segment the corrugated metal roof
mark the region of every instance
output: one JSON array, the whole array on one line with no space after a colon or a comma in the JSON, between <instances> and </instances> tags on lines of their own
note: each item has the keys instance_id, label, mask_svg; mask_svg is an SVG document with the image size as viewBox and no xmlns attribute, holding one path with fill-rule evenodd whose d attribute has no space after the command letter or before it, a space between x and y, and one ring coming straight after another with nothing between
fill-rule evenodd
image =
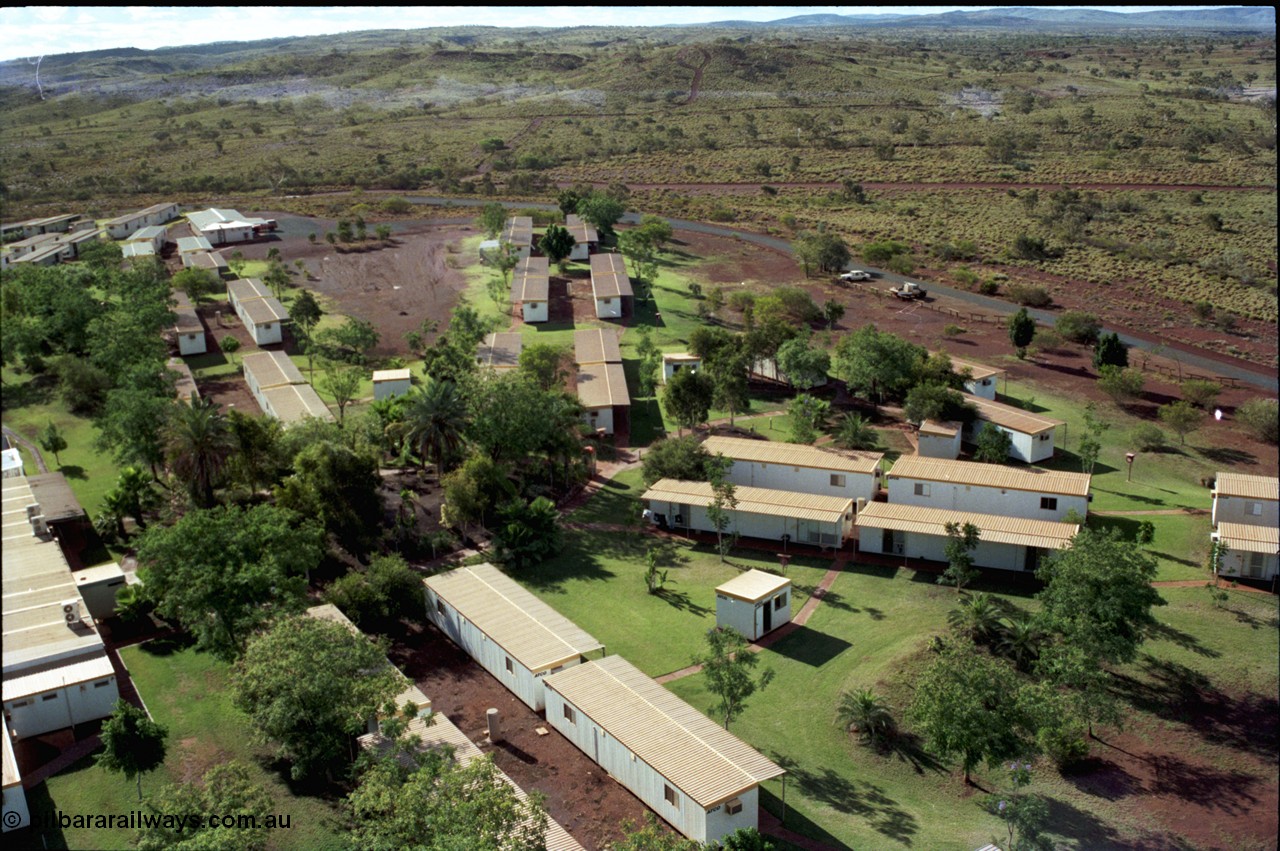
<instances>
[{"instance_id":1,"label":"corrugated metal roof","mask_svg":"<svg viewBox=\"0 0 1280 851\"><path fill-rule=\"evenodd\" d=\"M575 361L580 364L607 363L621 363L621 357L618 333L610 329L594 328L574 331Z\"/></svg>"},{"instance_id":2,"label":"corrugated metal roof","mask_svg":"<svg viewBox=\"0 0 1280 851\"><path fill-rule=\"evenodd\" d=\"M148 240L153 240L157 237L165 236L167 232L166 228L162 226L156 225L142 228L138 230L125 239L129 242Z\"/></svg>"},{"instance_id":3,"label":"corrugated metal roof","mask_svg":"<svg viewBox=\"0 0 1280 851\"><path fill-rule=\"evenodd\" d=\"M1033 467L1011 467L1002 465L917 456L903 456L898 459L888 473L888 478L916 479L982 487L1019 490L1041 493L1083 497L1089 494L1091 477L1087 474L1049 470Z\"/></svg>"},{"instance_id":4,"label":"corrugated metal roof","mask_svg":"<svg viewBox=\"0 0 1280 851\"><path fill-rule=\"evenodd\" d=\"M620 656L613 656L567 669L544 680L544 687L555 690L666 779L703 807L711 807L787 772L674 695Z\"/></svg>"},{"instance_id":5,"label":"corrugated metal roof","mask_svg":"<svg viewBox=\"0 0 1280 851\"><path fill-rule=\"evenodd\" d=\"M240 305L250 323L255 325L279 321L283 322L289 319L288 311L280 301L272 296L262 298L249 298L240 300Z\"/></svg>"},{"instance_id":6,"label":"corrugated metal roof","mask_svg":"<svg viewBox=\"0 0 1280 851\"><path fill-rule=\"evenodd\" d=\"M970 523L979 528L981 541L1044 548L1060 549L1069 546L1072 539L1079 530L1079 525L1059 522L1019 518L898 504L874 502L867 505L859 512L856 521L856 526L945 536L945 523Z\"/></svg>"},{"instance_id":7,"label":"corrugated metal roof","mask_svg":"<svg viewBox=\"0 0 1280 851\"><path fill-rule=\"evenodd\" d=\"M1025 434L1038 434L1065 424L1061 421L1033 414L1018 408L966 393L962 395L966 401L974 405L978 412L979 419Z\"/></svg>"},{"instance_id":8,"label":"corrugated metal roof","mask_svg":"<svg viewBox=\"0 0 1280 851\"><path fill-rule=\"evenodd\" d=\"M185 402L189 401L192 393L198 394L198 389L191 368L180 358L174 357L169 359L167 365L168 369L179 374L174 387L176 399Z\"/></svg>"},{"instance_id":9,"label":"corrugated metal roof","mask_svg":"<svg viewBox=\"0 0 1280 851\"><path fill-rule=\"evenodd\" d=\"M747 513L835 523L852 513L852 499L738 485L734 489L737 506L733 510ZM642 495L642 500L654 500L706 507L715 499L710 483L663 479L657 482Z\"/></svg>"},{"instance_id":10,"label":"corrugated metal roof","mask_svg":"<svg viewBox=\"0 0 1280 851\"><path fill-rule=\"evenodd\" d=\"M624 371L621 363L596 363L581 366L578 372L576 385L578 398L586 409L612 406L630 406L630 399Z\"/></svg>"},{"instance_id":11,"label":"corrugated metal roof","mask_svg":"<svg viewBox=\"0 0 1280 851\"><path fill-rule=\"evenodd\" d=\"M425 584L527 669L535 673L603 648L601 643L489 563L455 569L426 579Z\"/></svg>"},{"instance_id":12,"label":"corrugated metal roof","mask_svg":"<svg viewBox=\"0 0 1280 851\"><path fill-rule=\"evenodd\" d=\"M388 381L402 381L411 379L411 371L408 367L400 369L375 370L372 375L372 381L376 383Z\"/></svg>"},{"instance_id":13,"label":"corrugated metal roof","mask_svg":"<svg viewBox=\"0 0 1280 851\"><path fill-rule=\"evenodd\" d=\"M595 243L599 241L598 232L595 226L583 220L575 214L567 214L564 227L574 238L577 244Z\"/></svg>"},{"instance_id":14,"label":"corrugated metal roof","mask_svg":"<svg viewBox=\"0 0 1280 851\"><path fill-rule=\"evenodd\" d=\"M921 422L918 431L922 434L935 435L947 437L953 437L962 430L962 424L956 421L938 421L927 419Z\"/></svg>"},{"instance_id":15,"label":"corrugated metal roof","mask_svg":"<svg viewBox=\"0 0 1280 851\"><path fill-rule=\"evenodd\" d=\"M150 242L125 243L121 248L122 258L153 256L157 255L154 245Z\"/></svg>"},{"instance_id":16,"label":"corrugated metal roof","mask_svg":"<svg viewBox=\"0 0 1280 851\"><path fill-rule=\"evenodd\" d=\"M176 241L179 254L184 254L212 250L212 245L206 237L202 236L192 236L190 237L180 237Z\"/></svg>"},{"instance_id":17,"label":"corrugated metal roof","mask_svg":"<svg viewBox=\"0 0 1280 851\"><path fill-rule=\"evenodd\" d=\"M190 253L182 258L184 265L190 268L205 268L217 272L228 267L227 262L220 252L216 251Z\"/></svg>"},{"instance_id":18,"label":"corrugated metal roof","mask_svg":"<svg viewBox=\"0 0 1280 851\"><path fill-rule=\"evenodd\" d=\"M64 475L60 472L45 473L28 477L28 483L35 500L41 507L41 512L47 522L57 522L85 517L86 513L76 497Z\"/></svg>"},{"instance_id":19,"label":"corrugated metal roof","mask_svg":"<svg viewBox=\"0 0 1280 851\"><path fill-rule=\"evenodd\" d=\"M749 602L756 602L790 585L792 580L779 575L756 569L752 569L715 588L717 593Z\"/></svg>"},{"instance_id":20,"label":"corrugated metal roof","mask_svg":"<svg viewBox=\"0 0 1280 851\"><path fill-rule=\"evenodd\" d=\"M532 217L526 216L508 218L500 241L522 246L533 244L533 224Z\"/></svg>"},{"instance_id":21,"label":"corrugated metal roof","mask_svg":"<svg viewBox=\"0 0 1280 851\"><path fill-rule=\"evenodd\" d=\"M4 700L8 701L52 691L63 687L113 677L114 671L110 660L101 649L86 658L79 658L64 664L53 665L5 679L3 685Z\"/></svg>"},{"instance_id":22,"label":"corrugated metal roof","mask_svg":"<svg viewBox=\"0 0 1280 851\"><path fill-rule=\"evenodd\" d=\"M518 367L523 345L523 336L517 332L499 332L486 335L478 350L477 360L480 365L494 369L512 369Z\"/></svg>"},{"instance_id":23,"label":"corrugated metal roof","mask_svg":"<svg viewBox=\"0 0 1280 851\"><path fill-rule=\"evenodd\" d=\"M979 380L1005 374L1006 370L989 366L975 362L957 358L947 353L952 365L953 371L958 374L962 373L966 369L970 371L972 379Z\"/></svg>"},{"instance_id":24,"label":"corrugated metal roof","mask_svg":"<svg viewBox=\"0 0 1280 851\"><path fill-rule=\"evenodd\" d=\"M272 291L260 279L252 278L230 280L227 286L230 299L237 302L256 298L264 298L272 296Z\"/></svg>"},{"instance_id":25,"label":"corrugated metal roof","mask_svg":"<svg viewBox=\"0 0 1280 851\"><path fill-rule=\"evenodd\" d=\"M613 253L591 255L590 263L593 297L597 299L633 295L632 285L626 272L622 255Z\"/></svg>"},{"instance_id":26,"label":"corrugated metal roof","mask_svg":"<svg viewBox=\"0 0 1280 851\"><path fill-rule=\"evenodd\" d=\"M282 385L261 390L264 398L270 405L276 416L283 424L290 424L311 417L327 421L334 420L333 414L311 385L307 383Z\"/></svg>"},{"instance_id":27,"label":"corrugated metal roof","mask_svg":"<svg viewBox=\"0 0 1280 851\"><path fill-rule=\"evenodd\" d=\"M722 454L729 458L765 464L775 464L869 475L873 474L883 457L883 453L857 452L841 452L809 446L743 438L713 436L707 438L702 445L710 454Z\"/></svg>"},{"instance_id":28,"label":"corrugated metal roof","mask_svg":"<svg viewBox=\"0 0 1280 851\"><path fill-rule=\"evenodd\" d=\"M1253 525L1230 522L1220 522L1216 534L1217 538L1225 543L1230 550L1271 554L1280 553L1280 529L1274 526Z\"/></svg>"},{"instance_id":29,"label":"corrugated metal roof","mask_svg":"<svg viewBox=\"0 0 1280 851\"><path fill-rule=\"evenodd\" d=\"M121 215L106 222L107 225L112 225L125 224L137 219L171 208L176 212L177 206L175 202L163 202L151 206L145 209L138 211Z\"/></svg>"},{"instance_id":30,"label":"corrugated metal roof","mask_svg":"<svg viewBox=\"0 0 1280 851\"><path fill-rule=\"evenodd\" d=\"M701 363L702 359L698 356L685 352L678 353L663 353L662 358L664 363Z\"/></svg>"},{"instance_id":31,"label":"corrugated metal roof","mask_svg":"<svg viewBox=\"0 0 1280 851\"><path fill-rule=\"evenodd\" d=\"M299 369L287 355L279 351L261 351L246 355L241 359L244 372L252 377L260 389L264 389L287 384L298 384L305 383L305 379Z\"/></svg>"},{"instance_id":32,"label":"corrugated metal roof","mask_svg":"<svg viewBox=\"0 0 1280 851\"><path fill-rule=\"evenodd\" d=\"M547 257L529 257L521 261L514 271L512 286L512 300L517 303L528 302L546 302L549 298L549 265Z\"/></svg>"},{"instance_id":33,"label":"corrugated metal roof","mask_svg":"<svg viewBox=\"0 0 1280 851\"><path fill-rule=\"evenodd\" d=\"M1214 491L1221 496L1234 496L1273 501L1280 500L1280 478L1225 472L1216 474Z\"/></svg>"},{"instance_id":34,"label":"corrugated metal roof","mask_svg":"<svg viewBox=\"0 0 1280 851\"><path fill-rule=\"evenodd\" d=\"M175 292L173 296L175 303L173 311L175 318L175 329L179 331L204 331L204 326L186 294L182 292Z\"/></svg>"},{"instance_id":35,"label":"corrugated metal roof","mask_svg":"<svg viewBox=\"0 0 1280 851\"><path fill-rule=\"evenodd\" d=\"M407 724L406 735L418 737L421 750L438 750L450 748L457 763L464 766L484 756L483 751L464 735L461 730L442 714L436 713L429 719L418 717ZM548 816L546 825L545 846L546 851L586 851L558 822ZM390 742L380 733L361 735L358 740L362 748L383 751L390 746ZM524 801L528 799L527 793L499 768L496 773L505 782L511 786L519 800Z\"/></svg>"}]
</instances>

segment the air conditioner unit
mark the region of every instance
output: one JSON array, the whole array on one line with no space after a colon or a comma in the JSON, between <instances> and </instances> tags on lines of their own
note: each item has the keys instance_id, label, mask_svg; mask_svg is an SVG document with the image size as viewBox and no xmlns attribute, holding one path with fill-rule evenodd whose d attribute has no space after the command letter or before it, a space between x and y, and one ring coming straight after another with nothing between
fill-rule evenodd
<instances>
[{"instance_id":1,"label":"air conditioner unit","mask_svg":"<svg viewBox=\"0 0 1280 851\"><path fill-rule=\"evenodd\" d=\"M47 522L43 515L38 515L30 519L31 526L34 535L44 537L50 534Z\"/></svg>"},{"instance_id":2,"label":"air conditioner unit","mask_svg":"<svg viewBox=\"0 0 1280 851\"><path fill-rule=\"evenodd\" d=\"M726 814L733 815L740 813L743 809L743 805L740 799L734 798L727 802L726 803Z\"/></svg>"},{"instance_id":3,"label":"air conditioner unit","mask_svg":"<svg viewBox=\"0 0 1280 851\"><path fill-rule=\"evenodd\" d=\"M26 516L29 521L38 516L42 515L42 510L39 503L32 503L25 506Z\"/></svg>"},{"instance_id":4,"label":"air conditioner unit","mask_svg":"<svg viewBox=\"0 0 1280 851\"><path fill-rule=\"evenodd\" d=\"M81 601L78 599L65 600L61 605L65 621L69 624L78 624L81 620Z\"/></svg>"}]
</instances>

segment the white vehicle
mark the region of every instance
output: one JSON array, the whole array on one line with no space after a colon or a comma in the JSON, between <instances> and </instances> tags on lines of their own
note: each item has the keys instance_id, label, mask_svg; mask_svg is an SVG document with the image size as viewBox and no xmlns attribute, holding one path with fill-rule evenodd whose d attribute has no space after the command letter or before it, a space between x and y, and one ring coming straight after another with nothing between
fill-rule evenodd
<instances>
[{"instance_id":1,"label":"white vehicle","mask_svg":"<svg viewBox=\"0 0 1280 851\"><path fill-rule=\"evenodd\" d=\"M866 281L872 278L871 274L865 271L859 270L851 270L841 274L838 280L849 282Z\"/></svg>"}]
</instances>

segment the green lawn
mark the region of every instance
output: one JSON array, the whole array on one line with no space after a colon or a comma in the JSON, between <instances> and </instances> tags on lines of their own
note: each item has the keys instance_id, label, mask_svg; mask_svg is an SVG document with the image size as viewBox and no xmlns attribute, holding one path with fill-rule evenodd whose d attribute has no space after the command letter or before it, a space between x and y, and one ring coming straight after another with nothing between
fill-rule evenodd
<instances>
[{"instance_id":1,"label":"green lawn","mask_svg":"<svg viewBox=\"0 0 1280 851\"><path fill-rule=\"evenodd\" d=\"M1141 522L1150 521L1156 529L1153 543L1146 550L1157 558L1158 566L1157 581L1211 579L1206 567L1210 538L1211 524L1209 515L1151 515L1103 516L1094 514L1089 517L1088 526L1097 529L1115 529L1126 538L1133 539Z\"/></svg>"},{"instance_id":2,"label":"green lawn","mask_svg":"<svg viewBox=\"0 0 1280 851\"><path fill-rule=\"evenodd\" d=\"M144 795L157 790L162 784L201 776L207 769L230 760L242 761L273 798L272 813L292 815L291 828L270 833L269 849L337 849L342 847L335 830L336 808L324 799L292 793L287 777L272 766L271 750L254 739L247 718L232 705L228 683L229 667L206 654L155 642L122 650L121 655L154 718L169 728L168 754L163 768L143 780ZM41 807L53 807L69 813L123 813L137 808L135 785L119 775L103 772L89 757L32 791L33 815L37 817ZM127 830L65 830L45 834L50 848L126 849L132 847L132 837ZM34 831L23 835L28 848L42 848L41 837Z\"/></svg>"}]
</instances>

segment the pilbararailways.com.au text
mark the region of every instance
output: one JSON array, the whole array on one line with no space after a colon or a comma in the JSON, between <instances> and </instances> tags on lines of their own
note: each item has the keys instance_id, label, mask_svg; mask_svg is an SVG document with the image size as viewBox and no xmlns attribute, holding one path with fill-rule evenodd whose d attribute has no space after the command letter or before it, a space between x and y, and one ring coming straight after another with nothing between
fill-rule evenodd
<instances>
[{"instance_id":1,"label":"pilbararailways.com.au text","mask_svg":"<svg viewBox=\"0 0 1280 851\"><path fill-rule=\"evenodd\" d=\"M147 828L161 828L174 831L210 829L291 829L291 814L257 816L248 814L221 815L217 814L193 814L171 815L159 813L150 813L139 810L116 814L69 814L59 811L32 817L31 823L33 827L72 829L106 829L137 830Z\"/></svg>"}]
</instances>

